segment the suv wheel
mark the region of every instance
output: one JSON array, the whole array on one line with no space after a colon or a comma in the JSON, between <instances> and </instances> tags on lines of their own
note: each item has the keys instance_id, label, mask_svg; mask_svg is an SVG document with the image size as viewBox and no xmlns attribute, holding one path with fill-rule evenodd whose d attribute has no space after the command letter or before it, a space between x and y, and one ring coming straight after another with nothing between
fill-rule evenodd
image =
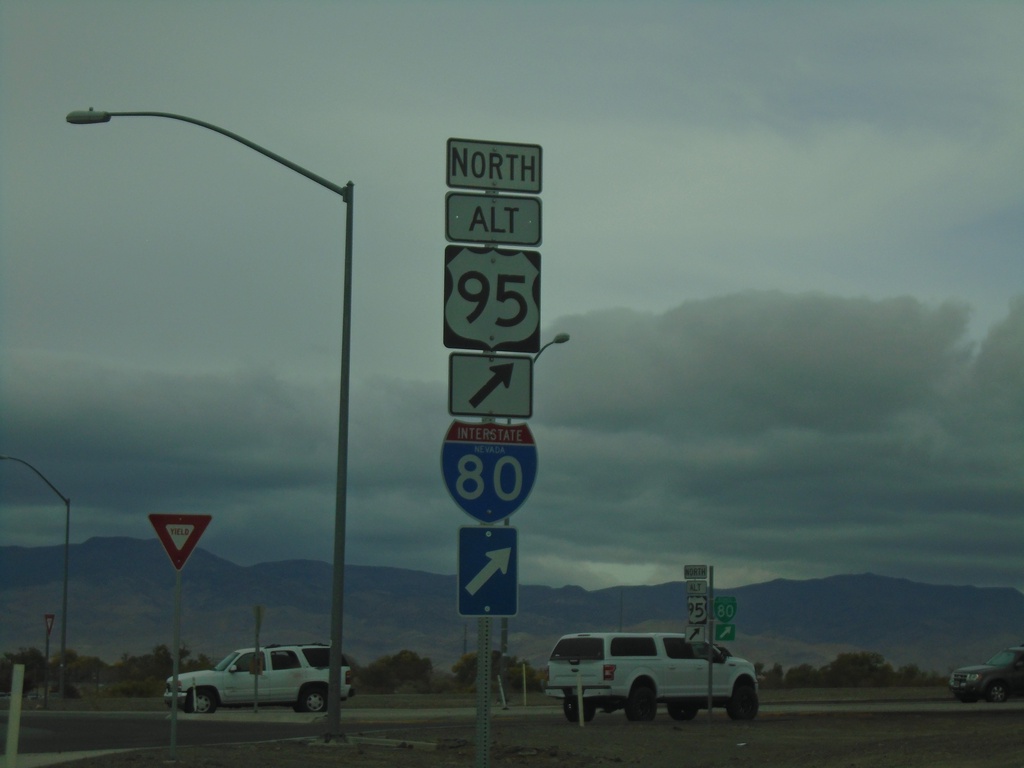
<instances>
[{"instance_id":1,"label":"suv wheel","mask_svg":"<svg viewBox=\"0 0 1024 768\"><path fill-rule=\"evenodd\" d=\"M733 695L726 707L729 717L734 720L751 720L756 717L759 707L759 701L755 688L749 685L739 685L733 690Z\"/></svg>"},{"instance_id":2,"label":"suv wheel","mask_svg":"<svg viewBox=\"0 0 1024 768\"><path fill-rule=\"evenodd\" d=\"M215 712L217 707L217 700L215 694L208 689L204 688L198 688L190 691L185 700L184 709L185 713L207 714L211 714Z\"/></svg>"},{"instance_id":3,"label":"suv wheel","mask_svg":"<svg viewBox=\"0 0 1024 768\"><path fill-rule=\"evenodd\" d=\"M309 685L300 690L299 697L295 707L296 711L312 713L319 713L325 711L327 705L328 695L328 691L326 687L321 685Z\"/></svg>"},{"instance_id":4,"label":"suv wheel","mask_svg":"<svg viewBox=\"0 0 1024 768\"><path fill-rule=\"evenodd\" d=\"M655 717L657 705L655 693L651 688L641 685L636 685L630 692L625 708L626 718L631 721L652 721Z\"/></svg>"},{"instance_id":5,"label":"suv wheel","mask_svg":"<svg viewBox=\"0 0 1024 768\"><path fill-rule=\"evenodd\" d=\"M1004 703L1007 699L1008 692L1006 683L999 681L995 681L988 686L986 693L986 700L995 703Z\"/></svg>"}]
</instances>

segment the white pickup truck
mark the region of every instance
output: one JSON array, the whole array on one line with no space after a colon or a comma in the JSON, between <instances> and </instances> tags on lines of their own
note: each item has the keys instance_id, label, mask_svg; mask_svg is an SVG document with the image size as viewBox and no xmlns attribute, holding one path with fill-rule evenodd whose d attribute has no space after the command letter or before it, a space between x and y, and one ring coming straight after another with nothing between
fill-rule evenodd
<instances>
[{"instance_id":1,"label":"white pickup truck","mask_svg":"<svg viewBox=\"0 0 1024 768\"><path fill-rule=\"evenodd\" d=\"M564 714L570 722L578 722L581 703L584 721L590 721L599 707L607 713L623 708L628 720L652 720L660 703L664 703L670 716L677 720L689 720L708 705L708 644L701 642L689 643L683 634L659 633L587 633L563 636L556 644L550 656L545 694L562 700ZM724 707L733 720L748 720L756 717L759 706L756 672L750 662L730 655L718 646L712 646L712 706Z\"/></svg>"},{"instance_id":2,"label":"white pickup truck","mask_svg":"<svg viewBox=\"0 0 1024 768\"><path fill-rule=\"evenodd\" d=\"M328 689L329 646L321 644L300 644L296 645L270 645L261 647L257 653L253 647L232 651L212 669L182 673L178 677L177 701L185 713L212 714L219 706L227 707L252 705L256 700L260 704L283 704L293 706L297 711L318 713L327 711ZM345 700L354 695L350 665L342 657L340 699ZM164 702L170 707L175 698L172 692L173 678L167 678Z\"/></svg>"}]
</instances>

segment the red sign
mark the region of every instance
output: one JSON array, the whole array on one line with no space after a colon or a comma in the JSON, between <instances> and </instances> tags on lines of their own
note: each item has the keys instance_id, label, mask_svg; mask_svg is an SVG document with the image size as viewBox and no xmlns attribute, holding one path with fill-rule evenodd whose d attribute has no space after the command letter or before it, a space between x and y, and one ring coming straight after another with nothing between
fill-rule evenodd
<instances>
[{"instance_id":1,"label":"red sign","mask_svg":"<svg viewBox=\"0 0 1024 768\"><path fill-rule=\"evenodd\" d=\"M212 519L210 515L150 514L149 519L176 570L181 570L197 544L202 534Z\"/></svg>"},{"instance_id":2,"label":"red sign","mask_svg":"<svg viewBox=\"0 0 1024 768\"><path fill-rule=\"evenodd\" d=\"M49 637L52 631L53 623L54 625L55 614L50 613L44 614L44 618L46 629L47 637Z\"/></svg>"}]
</instances>

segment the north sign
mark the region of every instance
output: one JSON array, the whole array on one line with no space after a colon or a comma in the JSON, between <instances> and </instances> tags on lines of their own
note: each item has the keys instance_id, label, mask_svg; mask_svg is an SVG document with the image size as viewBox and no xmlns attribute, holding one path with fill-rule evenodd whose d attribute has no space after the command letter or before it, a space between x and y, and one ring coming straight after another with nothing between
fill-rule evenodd
<instances>
[{"instance_id":1,"label":"north sign","mask_svg":"<svg viewBox=\"0 0 1024 768\"><path fill-rule=\"evenodd\" d=\"M518 612L518 562L517 529L506 526L467 526L459 529L458 552L458 615L463 616L515 616Z\"/></svg>"},{"instance_id":2,"label":"north sign","mask_svg":"<svg viewBox=\"0 0 1024 768\"><path fill-rule=\"evenodd\" d=\"M445 196L446 239L453 242L507 245L538 246L541 241L541 202L539 198L502 195L473 194L452 192Z\"/></svg>"},{"instance_id":3,"label":"north sign","mask_svg":"<svg viewBox=\"0 0 1024 768\"><path fill-rule=\"evenodd\" d=\"M447 164L446 175L448 187L537 194L541 192L542 182L542 149L540 145L513 143L503 143L454 138L450 138L447 143Z\"/></svg>"},{"instance_id":4,"label":"north sign","mask_svg":"<svg viewBox=\"0 0 1024 768\"><path fill-rule=\"evenodd\" d=\"M532 357L525 356L452 353L449 357L449 413L454 416L460 415L490 417L529 418L532 414Z\"/></svg>"},{"instance_id":5,"label":"north sign","mask_svg":"<svg viewBox=\"0 0 1024 768\"><path fill-rule=\"evenodd\" d=\"M455 503L468 514L483 523L494 523L506 518L519 508L532 490L537 472L537 451L533 436L526 424L466 423L455 419L449 427L442 445L441 463L442 473L447 488Z\"/></svg>"},{"instance_id":6,"label":"north sign","mask_svg":"<svg viewBox=\"0 0 1024 768\"><path fill-rule=\"evenodd\" d=\"M539 350L540 328L540 252L464 246L448 246L445 250L444 298L444 344L447 348L534 353Z\"/></svg>"}]
</instances>

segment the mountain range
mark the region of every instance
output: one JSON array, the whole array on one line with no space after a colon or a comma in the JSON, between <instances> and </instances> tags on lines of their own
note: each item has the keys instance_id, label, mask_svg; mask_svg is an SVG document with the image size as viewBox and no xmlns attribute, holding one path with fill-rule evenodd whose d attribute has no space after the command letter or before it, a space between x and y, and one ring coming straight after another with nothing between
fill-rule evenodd
<instances>
[{"instance_id":1,"label":"mountain range","mask_svg":"<svg viewBox=\"0 0 1024 768\"><path fill-rule=\"evenodd\" d=\"M1013 588L929 585L871 573L795 581L781 579L716 592L716 596L734 596L737 601L735 654L767 664L822 666L846 651L875 651L896 667L912 664L923 670L943 672L966 663L980 663L1001 648L1024 641L1024 594ZM260 643L329 641L332 565L322 561L295 560L238 566L199 547L182 570L182 643L194 653L217 659L234 648L253 644L255 632L254 605L264 605ZM143 655L158 645L172 646L175 572L158 539L96 538L70 546L67 647L111 663L126 655ZM476 651L476 621L456 615L456 577L396 568L345 565L344 650L362 665L405 648L432 659L436 669L448 669L465 651ZM559 635L608 629L680 631L686 624L686 583L679 581L653 586L627 586L596 590L520 585L519 614L509 620L509 654L541 667ZM58 614L50 640L51 654L58 650L64 547L0 547L0 653L26 647L44 648L46 637L44 614ZM497 646L498 621L491 630Z\"/></svg>"}]
</instances>

